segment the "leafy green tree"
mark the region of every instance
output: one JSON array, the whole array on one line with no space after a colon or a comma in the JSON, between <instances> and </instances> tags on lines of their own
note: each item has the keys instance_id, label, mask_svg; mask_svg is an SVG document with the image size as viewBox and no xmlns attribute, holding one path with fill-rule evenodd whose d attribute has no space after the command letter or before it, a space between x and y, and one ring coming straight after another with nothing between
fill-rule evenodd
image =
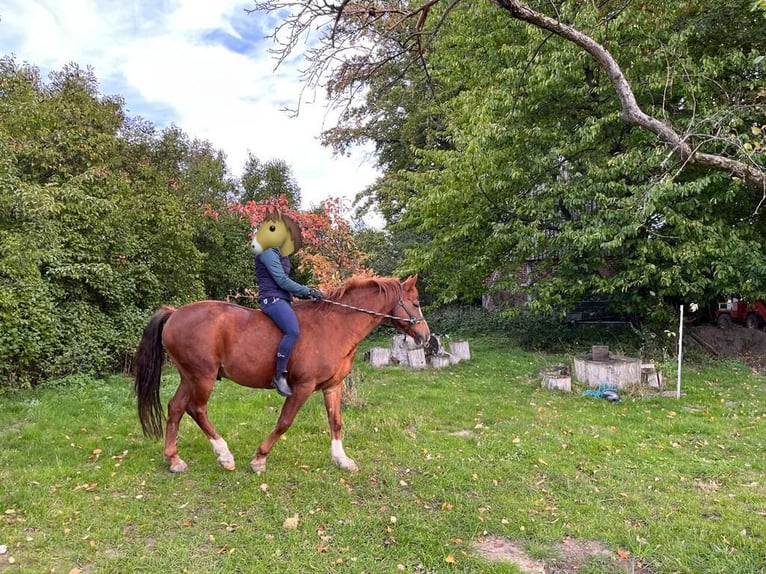
<instances>
[{"instance_id":1,"label":"leafy green tree","mask_svg":"<svg viewBox=\"0 0 766 574\"><path fill-rule=\"evenodd\" d=\"M275 159L264 162L260 160L251 153L249 153L240 181L243 190L240 201L244 204L251 200L257 203L267 202L272 198L277 198L284 195L291 209L300 209L301 195L300 188L289 165L283 160Z\"/></svg>"},{"instance_id":2,"label":"leafy green tree","mask_svg":"<svg viewBox=\"0 0 766 574\"><path fill-rule=\"evenodd\" d=\"M630 310L660 318L668 305L692 298L710 300L727 291L762 297L766 287L761 209L766 183L762 148L763 102L763 14L750 12L750 3L670 2L660 4L605 2L599 5L577 2L527 4L515 1L475 2L426 2L329 5L331 31L311 54L309 66L338 62L332 69L345 98L390 76L392 68L403 71L403 84L416 80L406 73L420 60L427 72L428 84L441 113L437 137L424 145L410 139L397 171L389 171L371 192L376 199L383 188L402 201L397 226L419 232L426 241L409 251L411 270L427 270L443 299L473 298L486 288L485 279L499 269L505 278L495 284L532 295L532 305L550 309L591 294L621 297ZM432 106L394 96L377 108L363 106L347 125L355 137L384 142L399 135L395 111L413 117ZM308 32L322 14L322 8L303 3L281 25L282 38L294 39ZM370 50L345 58L344 48L363 37ZM259 9L278 9L282 2L258 2ZM375 132L384 117L397 128Z\"/></svg>"},{"instance_id":3,"label":"leafy green tree","mask_svg":"<svg viewBox=\"0 0 766 574\"><path fill-rule=\"evenodd\" d=\"M32 384L46 378L81 372L102 373L129 366L132 351L149 314L162 303L179 304L211 294L222 295L244 277L247 236L247 226L222 228L204 213L212 206L224 205L234 197L234 183L226 172L223 155L205 142L191 140L174 126L159 133L147 122L126 118L120 97L101 96L93 73L72 64L51 75L48 84L41 80L37 68L17 65L11 57L0 59L0 386Z\"/></svg>"}]
</instances>

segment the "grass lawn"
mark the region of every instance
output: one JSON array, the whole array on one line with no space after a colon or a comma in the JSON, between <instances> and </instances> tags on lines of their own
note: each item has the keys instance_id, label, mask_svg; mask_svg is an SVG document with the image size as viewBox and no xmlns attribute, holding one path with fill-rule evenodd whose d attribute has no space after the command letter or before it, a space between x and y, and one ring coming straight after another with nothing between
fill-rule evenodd
<instances>
[{"instance_id":1,"label":"grass lawn","mask_svg":"<svg viewBox=\"0 0 766 574\"><path fill-rule=\"evenodd\" d=\"M282 399L274 392L248 390L226 380L218 384L209 407L211 419L228 442L239 467L232 473L218 467L208 441L188 416L183 420L179 441L180 454L191 467L184 475L171 475L162 459L162 444L142 437L129 380L118 376L102 382L79 376L46 388L0 397L0 573L267 572L432 573L441 572L525 572L519 562L487 560L475 545L512 543L532 562L550 564L549 572L574 572L560 555L562 543L597 544L602 551L577 563L580 573L665 572L749 574L766 571L766 381L736 361L702 369L685 368L683 398L623 396L622 403L541 389L538 368L564 359L519 351L500 338L471 338L473 360L440 370L415 372L395 367L374 370L359 360L355 372L358 402L344 407L344 447L361 468L357 473L342 472L329 461L329 434L321 395L314 395L268 458L268 470L259 476L248 470L253 451L275 422ZM171 369L162 381L165 402L178 384Z\"/></svg>"}]
</instances>

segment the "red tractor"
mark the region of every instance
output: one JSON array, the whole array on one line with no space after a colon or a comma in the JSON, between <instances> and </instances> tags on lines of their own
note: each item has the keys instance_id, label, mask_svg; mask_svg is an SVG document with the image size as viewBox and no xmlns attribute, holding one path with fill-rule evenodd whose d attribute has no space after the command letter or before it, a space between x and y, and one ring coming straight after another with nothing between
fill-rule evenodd
<instances>
[{"instance_id":1,"label":"red tractor","mask_svg":"<svg viewBox=\"0 0 766 574\"><path fill-rule=\"evenodd\" d=\"M716 323L719 327L724 329L729 328L735 323L740 324L752 329L763 329L766 324L766 305L762 300L757 300L751 305L744 301L735 299L732 299L726 302L718 304L718 308L715 313Z\"/></svg>"}]
</instances>

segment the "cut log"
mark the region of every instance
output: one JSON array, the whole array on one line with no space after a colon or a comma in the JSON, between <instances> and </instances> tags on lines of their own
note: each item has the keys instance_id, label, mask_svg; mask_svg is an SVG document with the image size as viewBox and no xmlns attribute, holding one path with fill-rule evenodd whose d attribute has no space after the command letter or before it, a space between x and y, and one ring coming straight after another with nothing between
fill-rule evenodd
<instances>
[{"instance_id":1,"label":"cut log","mask_svg":"<svg viewBox=\"0 0 766 574\"><path fill-rule=\"evenodd\" d=\"M571 377L567 376L554 375L549 377L543 377L542 384L543 387L552 390L558 390L567 392L571 392Z\"/></svg>"},{"instance_id":2,"label":"cut log","mask_svg":"<svg viewBox=\"0 0 766 574\"><path fill-rule=\"evenodd\" d=\"M662 389L662 374L657 370L653 364L641 364L641 383L650 387L658 389Z\"/></svg>"},{"instance_id":3,"label":"cut log","mask_svg":"<svg viewBox=\"0 0 766 574\"><path fill-rule=\"evenodd\" d=\"M591 356L592 360L597 361L603 361L609 359L609 347L602 345L592 345Z\"/></svg>"},{"instance_id":4,"label":"cut log","mask_svg":"<svg viewBox=\"0 0 766 574\"><path fill-rule=\"evenodd\" d=\"M391 348L391 353L395 362L406 365L409 364L408 353L411 350L417 349L418 347L413 338L403 334L396 334L393 338Z\"/></svg>"},{"instance_id":5,"label":"cut log","mask_svg":"<svg viewBox=\"0 0 766 574\"><path fill-rule=\"evenodd\" d=\"M365 355L365 360L371 363L372 366L379 367L390 364L391 360L391 349L379 347L373 347Z\"/></svg>"},{"instance_id":6,"label":"cut log","mask_svg":"<svg viewBox=\"0 0 766 574\"><path fill-rule=\"evenodd\" d=\"M607 360L599 361L593 360L589 354L580 356L574 358L574 372L576 380L594 387L603 384L619 389L634 384L641 383L641 362L638 358L611 357Z\"/></svg>"},{"instance_id":7,"label":"cut log","mask_svg":"<svg viewBox=\"0 0 766 574\"><path fill-rule=\"evenodd\" d=\"M407 351L407 363L411 368L416 369L420 369L425 368L427 364L426 362L425 353L422 348L410 349L412 350Z\"/></svg>"},{"instance_id":8,"label":"cut log","mask_svg":"<svg viewBox=\"0 0 766 574\"><path fill-rule=\"evenodd\" d=\"M461 340L457 341L450 341L449 346L449 353L456 359L455 362L462 360L470 360L471 356L468 341Z\"/></svg>"},{"instance_id":9,"label":"cut log","mask_svg":"<svg viewBox=\"0 0 766 574\"><path fill-rule=\"evenodd\" d=\"M442 368L450 365L453 363L451 354L446 353L441 353L441 354L430 356L430 365L435 368Z\"/></svg>"},{"instance_id":10,"label":"cut log","mask_svg":"<svg viewBox=\"0 0 766 574\"><path fill-rule=\"evenodd\" d=\"M565 391L566 392L571 392L571 380L570 369L568 365L554 365L556 366L545 367L540 370L540 373L542 377L542 386L548 389Z\"/></svg>"}]
</instances>

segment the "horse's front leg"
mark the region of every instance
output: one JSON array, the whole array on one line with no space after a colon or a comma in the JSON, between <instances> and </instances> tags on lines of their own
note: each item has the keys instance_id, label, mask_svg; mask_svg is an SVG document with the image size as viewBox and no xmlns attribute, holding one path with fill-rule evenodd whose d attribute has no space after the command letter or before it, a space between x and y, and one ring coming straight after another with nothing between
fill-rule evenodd
<instances>
[{"instance_id":1,"label":"horse's front leg","mask_svg":"<svg viewBox=\"0 0 766 574\"><path fill-rule=\"evenodd\" d=\"M252 471L258 473L265 471L266 467L266 459L273 446L276 442L289 428L293 422L299 410L313 391L313 389L309 389L297 385L292 388L293 394L285 400L276 424L273 430L262 442L257 449L254 458L250 464Z\"/></svg>"},{"instance_id":2,"label":"horse's front leg","mask_svg":"<svg viewBox=\"0 0 766 574\"><path fill-rule=\"evenodd\" d=\"M331 459L336 465L345 470L354 471L359 471L358 467L354 460L348 457L343 449L341 429L342 425L341 403L343 386L341 383L324 390L324 398L331 434Z\"/></svg>"}]
</instances>

